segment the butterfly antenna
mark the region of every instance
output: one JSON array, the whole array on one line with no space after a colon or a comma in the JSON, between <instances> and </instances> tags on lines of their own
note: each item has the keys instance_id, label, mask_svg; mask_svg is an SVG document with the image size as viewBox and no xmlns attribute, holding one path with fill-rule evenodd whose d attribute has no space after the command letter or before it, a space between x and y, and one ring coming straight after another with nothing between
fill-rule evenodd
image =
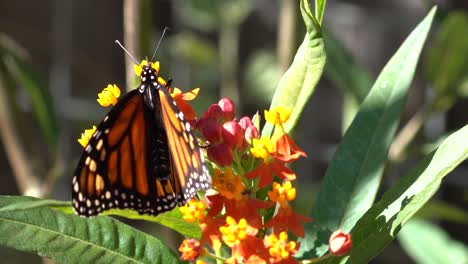
<instances>
[{"instance_id":1,"label":"butterfly antenna","mask_svg":"<svg viewBox=\"0 0 468 264\"><path fill-rule=\"evenodd\" d=\"M167 31L167 30L171 29L169 27L165 27L161 36L156 47L151 59L152 62L157 52L164 37Z\"/></svg>"},{"instance_id":2,"label":"butterfly antenna","mask_svg":"<svg viewBox=\"0 0 468 264\"><path fill-rule=\"evenodd\" d=\"M128 50L117 40L115 40L115 43L119 46L125 51L127 55L133 59L138 66L140 64Z\"/></svg>"}]
</instances>

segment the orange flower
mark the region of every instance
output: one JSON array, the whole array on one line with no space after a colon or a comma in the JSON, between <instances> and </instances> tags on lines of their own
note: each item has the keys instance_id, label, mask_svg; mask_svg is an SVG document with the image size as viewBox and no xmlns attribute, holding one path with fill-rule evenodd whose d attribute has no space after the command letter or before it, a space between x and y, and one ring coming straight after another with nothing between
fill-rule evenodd
<instances>
[{"instance_id":1,"label":"orange flower","mask_svg":"<svg viewBox=\"0 0 468 264\"><path fill-rule=\"evenodd\" d=\"M307 155L303 150L299 148L288 134L284 133L276 140L276 151L274 155L275 157L276 158L282 161L287 162L292 162L298 159L300 156L307 157Z\"/></svg>"},{"instance_id":2,"label":"orange flower","mask_svg":"<svg viewBox=\"0 0 468 264\"><path fill-rule=\"evenodd\" d=\"M204 217L206 218L199 222L199 225L202 232L202 236L200 240L202 244L207 243L209 243L213 249L217 250L220 249L222 244L221 239L221 234L219 230L219 228L225 224L225 222L224 218L223 218Z\"/></svg>"},{"instance_id":3,"label":"orange flower","mask_svg":"<svg viewBox=\"0 0 468 264\"><path fill-rule=\"evenodd\" d=\"M312 221L312 218L307 217L297 214L290 206L284 207L280 206L276 215L271 219L265 223L265 228L273 228L274 233L277 234L283 231L287 231L289 230L296 235L300 237L304 237L304 228L302 224L304 222L308 222Z\"/></svg>"},{"instance_id":4,"label":"orange flower","mask_svg":"<svg viewBox=\"0 0 468 264\"><path fill-rule=\"evenodd\" d=\"M238 220L243 218L247 220L251 226L253 226L260 229L263 225L262 218L259 212L261 209L265 209L273 206L273 203L268 201L264 201L249 197L248 195L243 195L241 200L225 200L225 206L226 214L232 216L233 218Z\"/></svg>"},{"instance_id":5,"label":"orange flower","mask_svg":"<svg viewBox=\"0 0 468 264\"><path fill-rule=\"evenodd\" d=\"M224 196L220 194L214 194L210 195L206 195L206 199L208 200L210 205L210 209L207 216L214 217L221 213L222 209L225 209L225 215L229 215L236 220L245 219L249 222L250 225L256 228L262 228L262 217L259 212L260 209L265 209L273 206L273 202L259 200L254 198L250 198L247 194L243 194L240 199L229 199Z\"/></svg>"},{"instance_id":6,"label":"orange flower","mask_svg":"<svg viewBox=\"0 0 468 264\"><path fill-rule=\"evenodd\" d=\"M199 92L199 88L196 88L191 91L184 93L179 89L178 88L174 88L174 90L171 94L181 112L183 113L186 120L191 121L195 121L196 119L196 114L192 107L187 102L195 99Z\"/></svg>"},{"instance_id":7,"label":"orange flower","mask_svg":"<svg viewBox=\"0 0 468 264\"><path fill-rule=\"evenodd\" d=\"M191 261L195 261L198 257L204 254L204 249L201 247L200 242L195 239L185 239L179 248L179 250L182 254L180 258L183 260Z\"/></svg>"},{"instance_id":8,"label":"orange flower","mask_svg":"<svg viewBox=\"0 0 468 264\"><path fill-rule=\"evenodd\" d=\"M196 221L196 220L200 220L199 221L204 219L204 214L206 207L205 202L194 199L192 199L183 206L179 208L183 215L183 217L187 222L192 223Z\"/></svg>"},{"instance_id":9,"label":"orange flower","mask_svg":"<svg viewBox=\"0 0 468 264\"><path fill-rule=\"evenodd\" d=\"M281 161L276 159L272 159L270 163L263 162L255 169L246 174L245 177L251 179L259 177L259 188L263 188L269 185L273 180L273 173L280 178L286 180L293 180L297 177L294 172L285 166L285 163Z\"/></svg>"},{"instance_id":10,"label":"orange flower","mask_svg":"<svg viewBox=\"0 0 468 264\"><path fill-rule=\"evenodd\" d=\"M242 180L240 176L233 173L232 169L228 167L225 169L224 173L219 169L214 169L214 174L212 178L212 185L220 194L229 199L235 199L239 200L242 196L242 192L244 191L244 186Z\"/></svg>"},{"instance_id":11,"label":"orange flower","mask_svg":"<svg viewBox=\"0 0 468 264\"><path fill-rule=\"evenodd\" d=\"M258 233L258 229L255 228L249 225L245 219L241 219L238 223L233 217L228 216L226 219L226 225L219 228L222 235L223 240L229 247L233 247L235 244L239 244L250 236L254 236Z\"/></svg>"},{"instance_id":12,"label":"orange flower","mask_svg":"<svg viewBox=\"0 0 468 264\"><path fill-rule=\"evenodd\" d=\"M295 161L301 156L307 156L293 141L287 134L283 133L274 141L265 137L252 140L252 147L250 151L253 157L264 159L257 168L246 174L246 178L252 179L259 177L259 187L263 188L269 185L273 180L273 174L284 180L293 180L297 177L294 172L285 166L285 163Z\"/></svg>"},{"instance_id":13,"label":"orange flower","mask_svg":"<svg viewBox=\"0 0 468 264\"><path fill-rule=\"evenodd\" d=\"M249 225L245 219L242 219L238 222L233 218L229 216L226 219L226 225L220 227L220 231L222 235L223 240L228 246L232 248L231 256L237 261L243 261L249 259L252 255L257 255L261 256L266 254L266 249L264 245L260 239L256 237L259 230Z\"/></svg>"},{"instance_id":14,"label":"orange flower","mask_svg":"<svg viewBox=\"0 0 468 264\"><path fill-rule=\"evenodd\" d=\"M270 263L298 263L298 261L292 256L297 253L300 244L293 241L288 241L288 236L286 232L282 232L277 236L275 233L265 237L264 241L265 245L268 249L270 257Z\"/></svg>"},{"instance_id":15,"label":"orange flower","mask_svg":"<svg viewBox=\"0 0 468 264\"><path fill-rule=\"evenodd\" d=\"M268 196L272 201L277 202L279 203L281 207L287 207L289 206L289 202L295 199L296 195L296 189L292 187L292 185L290 181L285 181L283 185L280 184L276 182L273 182L272 190L268 192Z\"/></svg>"},{"instance_id":16,"label":"orange flower","mask_svg":"<svg viewBox=\"0 0 468 264\"><path fill-rule=\"evenodd\" d=\"M301 223L304 222L308 222L312 221L312 218L307 217L296 214L292 208L288 203L296 198L296 189L292 187L291 181L286 181L282 184L275 182L273 182L272 190L268 192L268 196L271 200L280 204L277 214L265 224L265 227L272 227L274 232L277 234L280 232L289 230L298 236L303 237L304 235L304 228Z\"/></svg>"}]
</instances>

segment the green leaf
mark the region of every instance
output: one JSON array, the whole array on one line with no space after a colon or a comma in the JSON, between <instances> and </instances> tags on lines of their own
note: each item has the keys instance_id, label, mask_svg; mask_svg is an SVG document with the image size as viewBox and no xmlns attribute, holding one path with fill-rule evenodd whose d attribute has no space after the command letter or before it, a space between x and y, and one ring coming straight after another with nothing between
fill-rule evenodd
<instances>
[{"instance_id":1,"label":"green leaf","mask_svg":"<svg viewBox=\"0 0 468 264\"><path fill-rule=\"evenodd\" d=\"M359 65L355 62L350 53L330 32L325 32L324 34L327 53L327 64L325 68L325 73L337 87L346 92L351 94L359 104L364 100L372 86L372 80L369 74Z\"/></svg>"},{"instance_id":2,"label":"green leaf","mask_svg":"<svg viewBox=\"0 0 468 264\"><path fill-rule=\"evenodd\" d=\"M325 68L325 73L334 84L343 91L344 95L343 112L343 132L346 131L354 118L358 110L358 107L362 102L368 93L372 86L372 81L369 75L361 66L356 63L349 52L330 32L325 32L324 34L327 53L327 64Z\"/></svg>"},{"instance_id":3,"label":"green leaf","mask_svg":"<svg viewBox=\"0 0 468 264\"><path fill-rule=\"evenodd\" d=\"M292 64L280 80L277 87L270 106L271 109L276 106L283 106L292 108L291 115L288 122L284 124L285 131L290 132L296 124L308 100L312 94L322 74L326 59L324 44L320 26L318 22L312 14L308 0L301 0L301 11L306 27L307 33L295 56ZM263 135L270 135L274 126L267 122L262 132Z\"/></svg>"},{"instance_id":4,"label":"green leaf","mask_svg":"<svg viewBox=\"0 0 468 264\"><path fill-rule=\"evenodd\" d=\"M439 189L442 179L462 162L468 158L468 125L467 125L451 135L440 145L438 149L425 158L417 167L408 174L402 177L400 181L383 195L382 199L371 208L357 223L351 231L353 246L350 256L346 257L336 257L320 263L367 263L375 256L379 254L395 237L402 227L435 193Z\"/></svg>"},{"instance_id":5,"label":"green leaf","mask_svg":"<svg viewBox=\"0 0 468 264\"><path fill-rule=\"evenodd\" d=\"M101 215L111 215L118 216L134 220L140 220L157 223L165 226L187 237L200 238L201 236L201 231L196 223L188 223L183 219L182 214L178 208L156 216L142 215L133 210L123 210L115 209L106 211ZM34 209L48 206L67 214L74 214L71 203L67 201L48 200L44 200L28 200L21 202L17 202L0 208L0 212Z\"/></svg>"},{"instance_id":6,"label":"green leaf","mask_svg":"<svg viewBox=\"0 0 468 264\"><path fill-rule=\"evenodd\" d=\"M326 4L326 0L315 0L315 16L320 25L322 25L323 18Z\"/></svg>"},{"instance_id":7,"label":"green leaf","mask_svg":"<svg viewBox=\"0 0 468 264\"><path fill-rule=\"evenodd\" d=\"M433 264L444 263L468 263L468 248L462 243L453 239L441 228L426 221L415 219L406 223L398 235L398 239L401 245L405 250L413 259L417 263Z\"/></svg>"},{"instance_id":8,"label":"green leaf","mask_svg":"<svg viewBox=\"0 0 468 264\"><path fill-rule=\"evenodd\" d=\"M434 7L426 17L413 31L383 69L371 90L361 105L360 109L338 148L332 161L328 168L318 196L313 215L316 224L331 232L339 228L346 232L350 230L356 222L373 204L380 182L384 164L386 160L388 150L398 124L400 115L408 89L414 74L418 59L435 13ZM328 246L328 240L316 241L317 235L312 225L307 225L305 241L298 256L311 257L322 255Z\"/></svg>"},{"instance_id":9,"label":"green leaf","mask_svg":"<svg viewBox=\"0 0 468 264\"><path fill-rule=\"evenodd\" d=\"M19 250L36 253L62 263L181 263L173 251L157 239L111 218L104 216L85 219L74 215L68 215L46 207L32 209L0 212L0 245L14 248ZM35 200L34 198L26 197L0 196L0 208L17 203L22 203Z\"/></svg>"},{"instance_id":10,"label":"green leaf","mask_svg":"<svg viewBox=\"0 0 468 264\"><path fill-rule=\"evenodd\" d=\"M70 202L53 200L49 199L35 199L31 198L29 199L25 198L24 201L20 201L3 206L0 209L0 213L3 212L11 211L26 210L49 206L50 207L66 207L70 206Z\"/></svg>"},{"instance_id":11,"label":"green leaf","mask_svg":"<svg viewBox=\"0 0 468 264\"><path fill-rule=\"evenodd\" d=\"M457 96L459 96L462 83L468 74L468 35L466 31L468 27L468 13L461 11L451 12L446 18L445 18L433 43L428 50L427 58L423 63L423 67L426 78L433 83L436 93L436 107L441 110L449 108L454 103Z\"/></svg>"},{"instance_id":12,"label":"green leaf","mask_svg":"<svg viewBox=\"0 0 468 264\"><path fill-rule=\"evenodd\" d=\"M440 220L449 221L461 224L468 225L468 212L462 208L456 206L442 201L430 201L422 208L418 211L417 216L422 219L436 219Z\"/></svg>"},{"instance_id":13,"label":"green leaf","mask_svg":"<svg viewBox=\"0 0 468 264\"><path fill-rule=\"evenodd\" d=\"M145 215L141 215L137 212L133 210L111 210L107 211L102 215L112 215L124 217L130 219L138 220L142 220L157 223L163 225L177 232L186 237L199 238L201 237L201 231L197 223L188 223L182 218L182 214L178 208L172 210L156 216Z\"/></svg>"},{"instance_id":14,"label":"green leaf","mask_svg":"<svg viewBox=\"0 0 468 264\"><path fill-rule=\"evenodd\" d=\"M275 87L270 84L277 83L281 76L275 52L272 50L262 50L256 52L250 56L246 63L244 77L244 92L246 96L242 99L247 103L252 103L259 104L259 102L268 102L271 100L271 96L274 92Z\"/></svg>"}]
</instances>

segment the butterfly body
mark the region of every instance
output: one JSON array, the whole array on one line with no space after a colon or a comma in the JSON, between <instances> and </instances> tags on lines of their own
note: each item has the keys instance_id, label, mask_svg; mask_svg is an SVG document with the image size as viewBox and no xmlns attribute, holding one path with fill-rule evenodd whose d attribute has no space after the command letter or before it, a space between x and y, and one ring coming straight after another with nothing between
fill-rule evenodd
<instances>
[{"instance_id":1,"label":"butterfly body","mask_svg":"<svg viewBox=\"0 0 468 264\"><path fill-rule=\"evenodd\" d=\"M142 214L156 215L182 205L194 196L197 190L205 190L210 187L211 180L201 150L197 145L189 123L184 118L168 91L169 85L160 83L156 71L149 65L144 65L141 74L141 85L121 98L97 128L86 146L74 175L72 185L72 201L75 212L82 216L92 216L113 208L131 208Z\"/></svg>"}]
</instances>

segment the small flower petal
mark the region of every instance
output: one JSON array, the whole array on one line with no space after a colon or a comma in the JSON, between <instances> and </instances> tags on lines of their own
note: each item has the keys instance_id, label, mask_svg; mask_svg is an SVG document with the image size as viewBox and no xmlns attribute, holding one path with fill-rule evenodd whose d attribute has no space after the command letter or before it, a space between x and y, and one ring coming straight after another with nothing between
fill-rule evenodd
<instances>
[{"instance_id":1,"label":"small flower petal","mask_svg":"<svg viewBox=\"0 0 468 264\"><path fill-rule=\"evenodd\" d=\"M280 235L272 234L265 237L264 241L265 245L268 249L270 256L270 263L299 263L292 256L298 252L299 244L294 241L288 241L288 236L286 232L282 232L278 234Z\"/></svg>"},{"instance_id":2,"label":"small flower petal","mask_svg":"<svg viewBox=\"0 0 468 264\"><path fill-rule=\"evenodd\" d=\"M224 142L230 146L231 148L242 147L244 144L244 131L239 124L235 121L229 121L225 123L224 123L222 127L222 136L224 140Z\"/></svg>"},{"instance_id":3,"label":"small flower petal","mask_svg":"<svg viewBox=\"0 0 468 264\"><path fill-rule=\"evenodd\" d=\"M249 143L251 143L253 139L258 139L260 135L258 129L253 125L250 126L249 125L245 131L244 137L245 135L245 140Z\"/></svg>"},{"instance_id":4,"label":"small flower petal","mask_svg":"<svg viewBox=\"0 0 468 264\"><path fill-rule=\"evenodd\" d=\"M267 161L270 156L271 152L272 154L274 150L274 144L270 141L271 140L267 137L264 136L259 139L254 138L252 141L252 145L253 145L250 151L253 156L257 158L261 158L265 161Z\"/></svg>"},{"instance_id":5,"label":"small flower petal","mask_svg":"<svg viewBox=\"0 0 468 264\"><path fill-rule=\"evenodd\" d=\"M236 110L234 102L229 98L225 97L226 98L222 98L218 103L223 113L224 120L227 121L233 120L233 118L235 114L235 110Z\"/></svg>"},{"instance_id":6,"label":"small flower petal","mask_svg":"<svg viewBox=\"0 0 468 264\"><path fill-rule=\"evenodd\" d=\"M272 124L277 125L281 125L286 122L289 118L291 113L291 109L289 107L277 106L269 110L265 110L264 113L266 121Z\"/></svg>"},{"instance_id":7,"label":"small flower petal","mask_svg":"<svg viewBox=\"0 0 468 264\"><path fill-rule=\"evenodd\" d=\"M198 220L203 220L206 207L205 203L202 201L194 199L192 199L183 206L179 207L179 208L182 213L183 217L187 222L192 223Z\"/></svg>"},{"instance_id":8,"label":"small flower petal","mask_svg":"<svg viewBox=\"0 0 468 264\"><path fill-rule=\"evenodd\" d=\"M212 144L217 144L221 142L222 140L222 134L221 132L222 128L221 124L220 124L213 119L204 117L202 117L197 121L196 126L200 132L201 132L204 138Z\"/></svg>"},{"instance_id":9,"label":"small flower petal","mask_svg":"<svg viewBox=\"0 0 468 264\"><path fill-rule=\"evenodd\" d=\"M109 84L106 88L104 88L102 92L98 94L98 98L97 100L100 105L104 107L105 107L116 104L121 93L119 88L114 83L113 85Z\"/></svg>"},{"instance_id":10,"label":"small flower petal","mask_svg":"<svg viewBox=\"0 0 468 264\"><path fill-rule=\"evenodd\" d=\"M207 110L204 114L203 117L214 119L216 121L218 121L223 118L223 112L221 108L218 104L213 104L209 106Z\"/></svg>"},{"instance_id":11,"label":"small flower petal","mask_svg":"<svg viewBox=\"0 0 468 264\"><path fill-rule=\"evenodd\" d=\"M209 146L207 150L208 158L212 161L216 162L218 165L223 166L227 166L231 164L233 160L233 154L232 150L227 144L223 143L216 145Z\"/></svg>"},{"instance_id":12,"label":"small flower petal","mask_svg":"<svg viewBox=\"0 0 468 264\"><path fill-rule=\"evenodd\" d=\"M87 146L89 141L96 130L96 126L93 126L92 129L88 129L84 131L85 132L81 134L81 138L77 141L83 146L81 147L85 147Z\"/></svg>"}]
</instances>

